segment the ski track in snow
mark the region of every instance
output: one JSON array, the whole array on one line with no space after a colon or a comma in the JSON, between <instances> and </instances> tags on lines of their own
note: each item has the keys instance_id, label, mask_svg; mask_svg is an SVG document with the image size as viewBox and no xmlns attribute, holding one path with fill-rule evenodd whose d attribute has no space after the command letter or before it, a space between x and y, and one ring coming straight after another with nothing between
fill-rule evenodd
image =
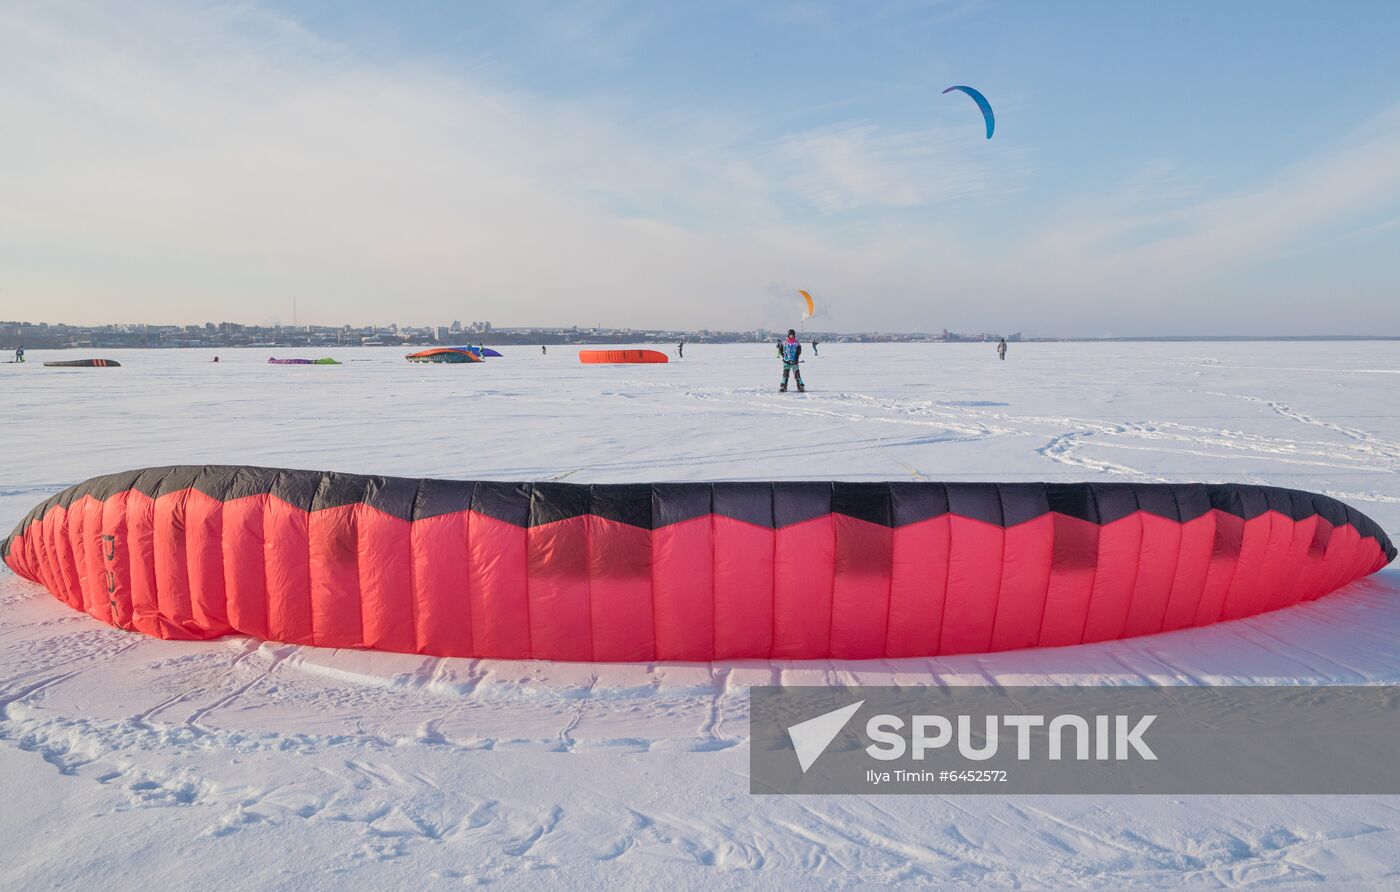
<instances>
[{"instance_id":1,"label":"ski track in snow","mask_svg":"<svg viewBox=\"0 0 1400 892\"><path fill-rule=\"evenodd\" d=\"M1215 627L1081 647L917 660L590 665L454 659L316 649L236 638L202 643L159 641L105 627L0 569L0 770L12 805L0 820L15 856L0 865L0 885L12 888L100 883L111 888L222 883L236 888L455 887L819 887L852 884L1229 888L1260 885L1393 886L1400 866L1400 801L1395 797L1008 797L992 796L752 797L747 791L749 684L1079 684L1134 685L1400 683L1400 572L1393 568L1320 601ZM507 358L464 370L404 368L397 351L360 351L381 361L331 369L268 369L246 351L222 351L216 379L198 351L108 351L126 364L95 399L91 377L0 370L6 389L28 389L14 424L32 435L8 446L0 477L0 525L8 527L48 494L91 474L162 463L222 461L438 476L598 481L672 479L1017 479L1246 480L1315 489L1354 501L1391 531L1400 530L1400 423L1389 411L1381 369L1346 367L1358 345L1015 345L1006 364L988 362L990 347L831 345L808 367L809 393L780 395L767 388L775 364L754 347L695 347L683 362L655 368L586 369L518 347ZM1370 366L1400 359L1395 345L1365 345ZM1275 367L1285 351L1305 353L1308 375ZM67 411L97 412L95 430L65 425Z\"/></svg>"}]
</instances>

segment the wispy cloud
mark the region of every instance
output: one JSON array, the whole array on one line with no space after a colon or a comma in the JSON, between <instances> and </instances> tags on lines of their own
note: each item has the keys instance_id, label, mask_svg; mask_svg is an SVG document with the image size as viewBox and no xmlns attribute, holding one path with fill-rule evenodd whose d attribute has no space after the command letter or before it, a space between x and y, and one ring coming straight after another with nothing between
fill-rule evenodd
<instances>
[{"instance_id":1,"label":"wispy cloud","mask_svg":"<svg viewBox=\"0 0 1400 892\"><path fill-rule=\"evenodd\" d=\"M1062 212L1053 223L1021 246L1026 259L1064 291L1131 286L1137 293L1156 294L1206 280L1217 273L1279 258L1308 238L1361 215L1400 203L1400 108L1380 114L1325 151L1288 167L1246 189L1202 197L1190 186L1172 182L1171 167L1158 163L1119 190Z\"/></svg>"},{"instance_id":2,"label":"wispy cloud","mask_svg":"<svg viewBox=\"0 0 1400 892\"><path fill-rule=\"evenodd\" d=\"M973 153L959 149L969 144L963 133L952 137L947 132L931 130L883 134L875 124L855 123L794 135L782 139L770 153L774 180L822 211L839 211L875 207L908 208L975 197L986 198L1013 193L1024 186L1024 170L1015 170L1014 160L995 169L985 152L974 158ZM996 153L997 159L1007 163L1011 157L1008 153Z\"/></svg>"},{"instance_id":3,"label":"wispy cloud","mask_svg":"<svg viewBox=\"0 0 1400 892\"><path fill-rule=\"evenodd\" d=\"M617 67L624 65L639 43L648 37L658 9L650 4L617 0L582 0L574 3L528 2L516 7L520 15L519 21L535 33L556 53L598 65Z\"/></svg>"},{"instance_id":4,"label":"wispy cloud","mask_svg":"<svg viewBox=\"0 0 1400 892\"><path fill-rule=\"evenodd\" d=\"M150 317L204 318L210 305L268 314L296 293L331 318L408 314L436 319L461 304L481 306L477 313L529 323L570 318L586 303L588 320L718 324L740 317L774 270L809 270L833 248L805 218L822 211L904 206L969 194L969 182L989 176L974 163L950 161L931 134L879 134L870 125L763 138L749 122L706 120L638 121L606 103L561 102L427 69L373 67L278 16L251 6L189 15L149 6L106 17L74 6L58 17L11 10L3 14L0 74L27 89L7 92L0 112L27 140L5 142L0 155L6 178L0 228L12 250L11 276L30 257L66 252L75 262L28 272L30 294L92 314L116 297Z\"/></svg>"}]
</instances>

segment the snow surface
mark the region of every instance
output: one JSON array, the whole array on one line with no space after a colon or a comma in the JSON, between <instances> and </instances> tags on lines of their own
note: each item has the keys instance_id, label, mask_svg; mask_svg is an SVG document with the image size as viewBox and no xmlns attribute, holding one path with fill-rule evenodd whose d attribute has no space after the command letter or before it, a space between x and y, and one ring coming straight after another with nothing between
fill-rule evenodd
<instances>
[{"instance_id":1,"label":"snow surface","mask_svg":"<svg viewBox=\"0 0 1400 892\"><path fill-rule=\"evenodd\" d=\"M1125 642L946 659L855 662L601 665L439 659L298 647L237 638L198 644L159 641L109 628L62 605L40 588L0 569L0 888L445 888L491 883L508 888L796 888L891 883L1041 887L1316 885L1370 888L1400 883L1400 797L1006 797L992 796L752 797L747 791L747 684L1304 684L1400 681L1400 572L1390 569L1320 601L1246 620ZM0 529L8 529L44 497L91 475L176 462L254 464L399 475L590 482L740 479L1150 480L1259 482L1310 489L1346 499L1394 533L1400 532L1400 343L1224 344L1013 344L1003 364L988 345L826 345L803 366L811 392L778 394L772 346L688 346L686 360L653 366L580 366L570 348L504 348L505 358L467 366L411 366L397 349L310 350L347 360L341 367L266 366L269 350L77 351L123 361L122 369L45 370L58 351L31 351L28 365L0 365L5 440L0 450Z\"/></svg>"}]
</instances>

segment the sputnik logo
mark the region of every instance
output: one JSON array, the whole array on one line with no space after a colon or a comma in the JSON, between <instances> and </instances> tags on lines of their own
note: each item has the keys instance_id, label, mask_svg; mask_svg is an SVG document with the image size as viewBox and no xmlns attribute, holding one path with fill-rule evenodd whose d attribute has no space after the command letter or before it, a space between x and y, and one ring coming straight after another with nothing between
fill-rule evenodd
<instances>
[{"instance_id":1,"label":"sputnik logo","mask_svg":"<svg viewBox=\"0 0 1400 892\"><path fill-rule=\"evenodd\" d=\"M855 703L788 727L788 731L803 774L822 755L833 740L845 727L865 701L861 700Z\"/></svg>"}]
</instances>

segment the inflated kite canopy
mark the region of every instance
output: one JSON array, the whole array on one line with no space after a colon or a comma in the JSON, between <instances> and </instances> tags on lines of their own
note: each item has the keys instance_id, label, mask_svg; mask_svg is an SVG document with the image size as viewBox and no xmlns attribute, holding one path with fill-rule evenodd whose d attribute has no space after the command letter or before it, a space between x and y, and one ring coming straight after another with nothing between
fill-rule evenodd
<instances>
[{"instance_id":1,"label":"inflated kite canopy","mask_svg":"<svg viewBox=\"0 0 1400 892\"><path fill-rule=\"evenodd\" d=\"M986 139L991 139L995 129L995 117L992 107L984 95L977 89L963 85L955 85L943 90L944 94L954 91L963 92L973 100L983 114L986 131Z\"/></svg>"},{"instance_id":2,"label":"inflated kite canopy","mask_svg":"<svg viewBox=\"0 0 1400 892\"><path fill-rule=\"evenodd\" d=\"M102 359L98 358L96 359L64 360L65 361L50 361L42 363L46 367L79 367L83 368L104 367L120 367L120 363L114 360Z\"/></svg>"},{"instance_id":3,"label":"inflated kite canopy","mask_svg":"<svg viewBox=\"0 0 1400 892\"><path fill-rule=\"evenodd\" d=\"M606 485L438 481L243 467L163 467L100 477L66 490L35 508L0 549L9 567L106 623L167 638L209 638L236 632L291 643L461 656L571 660L673 660L900 657L1072 644L1146 634L1242 617L1322 596L1387 564L1396 550L1375 523L1341 502L1316 494L1258 486L1214 485L919 483L702 483Z\"/></svg>"},{"instance_id":4,"label":"inflated kite canopy","mask_svg":"<svg viewBox=\"0 0 1400 892\"><path fill-rule=\"evenodd\" d=\"M587 364L668 363L670 358L664 352L646 349L621 349L619 350L579 350L579 355L580 362Z\"/></svg>"},{"instance_id":5,"label":"inflated kite canopy","mask_svg":"<svg viewBox=\"0 0 1400 892\"><path fill-rule=\"evenodd\" d=\"M410 362L459 364L466 363L478 363L484 360L476 351L466 348L460 348L444 347L442 348L432 348L405 355Z\"/></svg>"}]
</instances>

